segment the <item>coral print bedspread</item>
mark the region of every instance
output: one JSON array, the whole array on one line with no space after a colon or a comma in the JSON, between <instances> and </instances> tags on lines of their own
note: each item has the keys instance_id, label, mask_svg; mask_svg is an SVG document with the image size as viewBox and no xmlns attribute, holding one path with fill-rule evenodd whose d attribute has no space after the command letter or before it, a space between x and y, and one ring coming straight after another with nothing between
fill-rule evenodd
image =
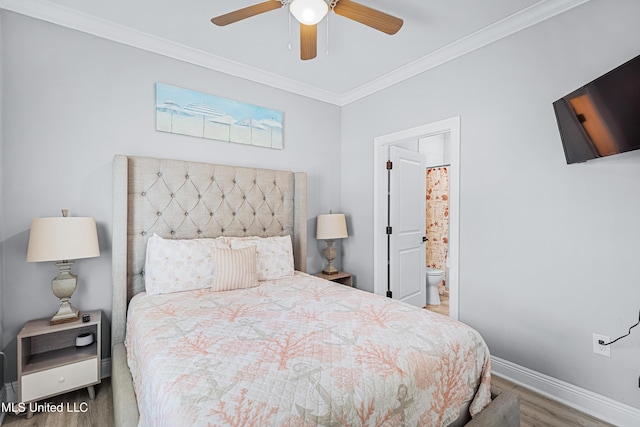
<instances>
[{"instance_id":1,"label":"coral print bedspread","mask_svg":"<svg viewBox=\"0 0 640 427\"><path fill-rule=\"evenodd\" d=\"M471 402L470 413L477 413L490 402L490 362L488 349L480 335L469 327L445 317L406 305L402 303L296 272L294 277L264 282L255 288L220 292L202 290L152 296L142 293L132 299L129 310L126 343L140 411L140 426L445 426L456 419L464 402Z\"/></svg>"}]
</instances>

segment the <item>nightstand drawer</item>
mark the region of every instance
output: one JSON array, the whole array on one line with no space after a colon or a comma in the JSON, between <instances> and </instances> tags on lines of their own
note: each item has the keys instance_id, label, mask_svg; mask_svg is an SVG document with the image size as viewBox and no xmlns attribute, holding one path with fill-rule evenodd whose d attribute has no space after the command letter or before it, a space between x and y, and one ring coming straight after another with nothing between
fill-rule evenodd
<instances>
[{"instance_id":1,"label":"nightstand drawer","mask_svg":"<svg viewBox=\"0 0 640 427\"><path fill-rule=\"evenodd\" d=\"M37 372L31 374L23 375L21 379L21 393L23 402L27 402L58 394L70 390L93 384L98 382L98 358L93 358L87 360Z\"/></svg>"}]
</instances>

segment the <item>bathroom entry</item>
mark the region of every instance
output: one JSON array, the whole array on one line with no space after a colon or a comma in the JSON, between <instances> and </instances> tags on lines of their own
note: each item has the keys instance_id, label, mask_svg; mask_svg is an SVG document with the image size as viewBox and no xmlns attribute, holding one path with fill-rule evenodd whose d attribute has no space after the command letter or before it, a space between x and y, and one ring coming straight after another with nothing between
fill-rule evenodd
<instances>
[{"instance_id":1,"label":"bathroom entry","mask_svg":"<svg viewBox=\"0 0 640 427\"><path fill-rule=\"evenodd\" d=\"M425 178L426 182L426 230L428 238L426 249L426 257L425 261L427 269L426 281L427 285L427 307L443 314L449 314L449 293L446 285L448 277L449 227L449 169L450 163L449 156L450 132L419 139L419 151L426 156Z\"/></svg>"},{"instance_id":2,"label":"bathroom entry","mask_svg":"<svg viewBox=\"0 0 640 427\"><path fill-rule=\"evenodd\" d=\"M389 208L388 225L389 229L388 238L388 269L387 273L390 285L388 296L418 307L425 307L427 299L426 295L425 278L426 267L424 263L426 249L425 238L426 233L425 222L426 200L420 195L426 192L425 184L422 180L426 164L424 156L415 149L409 150L397 145L391 145L389 149L389 162L387 167L389 180L388 193Z\"/></svg>"},{"instance_id":3,"label":"bathroom entry","mask_svg":"<svg viewBox=\"0 0 640 427\"><path fill-rule=\"evenodd\" d=\"M430 161L430 166L445 167L442 165L448 164L448 213L449 222L447 243L448 249L442 276L437 282L435 287L446 278L446 284L449 290L449 304L447 308L444 301L439 306L427 306L430 308L435 307L434 311L439 311L446 308L451 318L458 319L458 294L459 214L460 141L460 117L454 117L381 136L374 138L373 164L374 168L374 208L373 217L374 257L374 293L385 296L388 288L387 272L389 263L388 254L388 236L385 231L388 220L388 175L384 165L388 158L390 147L393 146L416 152L423 151L439 151L442 160ZM414 191L415 195L424 203L426 199L426 170L422 169L415 181L415 190L422 188L422 192ZM422 258L415 261L424 267L427 261L424 251ZM426 224L426 208L422 208L422 224ZM428 286L424 278L422 287Z\"/></svg>"},{"instance_id":4,"label":"bathroom entry","mask_svg":"<svg viewBox=\"0 0 640 427\"><path fill-rule=\"evenodd\" d=\"M426 250L426 266L430 268L438 269L445 272L442 282L438 284L438 292L441 296L444 292L446 287L446 269L448 253L449 225L448 178L448 165L426 168L426 227L428 239Z\"/></svg>"},{"instance_id":5,"label":"bathroom entry","mask_svg":"<svg viewBox=\"0 0 640 427\"><path fill-rule=\"evenodd\" d=\"M389 146L389 159L393 167L389 168L389 225L393 232L388 234L388 276L391 284L390 288L392 297L416 306L429 308L448 315L448 293L445 286L445 269L448 252L449 212L448 163L448 147L449 133L445 133L399 142ZM436 308L430 306L442 306Z\"/></svg>"}]
</instances>

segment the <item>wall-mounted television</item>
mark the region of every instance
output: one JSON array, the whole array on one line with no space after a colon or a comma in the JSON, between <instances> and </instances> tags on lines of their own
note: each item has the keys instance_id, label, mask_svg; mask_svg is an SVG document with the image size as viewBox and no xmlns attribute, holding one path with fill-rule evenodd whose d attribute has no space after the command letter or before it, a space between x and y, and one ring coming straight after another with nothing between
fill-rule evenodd
<instances>
[{"instance_id":1,"label":"wall-mounted television","mask_svg":"<svg viewBox=\"0 0 640 427\"><path fill-rule=\"evenodd\" d=\"M563 97L553 103L567 164L576 163L633 150L640 149L640 55L591 82Z\"/></svg>"}]
</instances>

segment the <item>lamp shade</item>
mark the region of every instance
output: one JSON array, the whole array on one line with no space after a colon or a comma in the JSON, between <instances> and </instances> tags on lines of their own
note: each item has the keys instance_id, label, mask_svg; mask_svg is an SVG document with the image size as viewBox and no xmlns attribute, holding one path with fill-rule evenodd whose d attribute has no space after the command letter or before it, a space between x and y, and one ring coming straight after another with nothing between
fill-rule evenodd
<instances>
[{"instance_id":1,"label":"lamp shade","mask_svg":"<svg viewBox=\"0 0 640 427\"><path fill-rule=\"evenodd\" d=\"M345 214L323 214L317 216L317 221L316 238L319 240L325 240L345 238L348 237Z\"/></svg>"},{"instance_id":2,"label":"lamp shade","mask_svg":"<svg viewBox=\"0 0 640 427\"><path fill-rule=\"evenodd\" d=\"M96 224L94 218L88 217L53 217L49 218L38 218L32 220L27 256L27 262L58 261L96 257L100 255L98 241Z\"/></svg>"},{"instance_id":3,"label":"lamp shade","mask_svg":"<svg viewBox=\"0 0 640 427\"><path fill-rule=\"evenodd\" d=\"M316 24L322 20L328 11L328 4L323 0L294 0L290 5L290 11L301 24L310 25Z\"/></svg>"}]
</instances>

